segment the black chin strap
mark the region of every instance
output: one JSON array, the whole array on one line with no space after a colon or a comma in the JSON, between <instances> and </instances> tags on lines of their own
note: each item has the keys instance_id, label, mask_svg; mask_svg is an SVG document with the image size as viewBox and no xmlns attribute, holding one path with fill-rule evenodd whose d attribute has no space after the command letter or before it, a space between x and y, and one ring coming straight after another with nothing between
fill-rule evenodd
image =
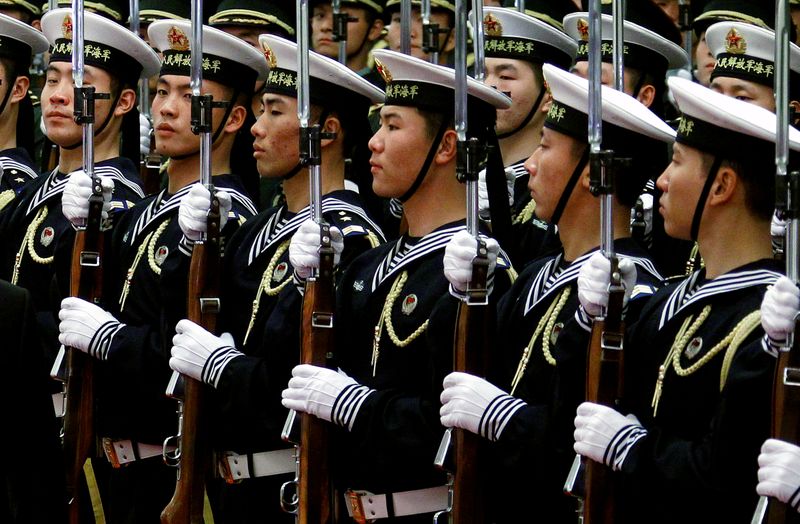
<instances>
[{"instance_id":1,"label":"black chin strap","mask_svg":"<svg viewBox=\"0 0 800 524\"><path fill-rule=\"evenodd\" d=\"M555 210L549 221L552 225L557 225L576 184L588 162L589 158L589 147L586 146L583 152L562 193Z\"/></svg>"},{"instance_id":2,"label":"black chin strap","mask_svg":"<svg viewBox=\"0 0 800 524\"><path fill-rule=\"evenodd\" d=\"M440 125L436 135L429 149L428 153L422 166L410 188L398 199L402 202L406 202L414 194L425 178L445 132L448 127L448 119L444 117Z\"/></svg>"},{"instance_id":3,"label":"black chin strap","mask_svg":"<svg viewBox=\"0 0 800 524\"><path fill-rule=\"evenodd\" d=\"M13 84L9 85L6 93L3 99L2 103L0 103L0 114L2 114L3 113L10 98L10 96L14 88L14 84L12 83ZM15 77L14 79L14 83L15 81L17 77Z\"/></svg>"},{"instance_id":4,"label":"black chin strap","mask_svg":"<svg viewBox=\"0 0 800 524\"><path fill-rule=\"evenodd\" d=\"M94 130L94 137L98 136L107 126L113 116L114 111L120 99L123 90L121 87L119 91L111 105L109 111L101 125ZM68 150L73 150L81 146L82 146L82 138L81 140L69 146L63 147L63 149ZM97 93L95 96L96 99L100 99Z\"/></svg>"},{"instance_id":5,"label":"black chin strap","mask_svg":"<svg viewBox=\"0 0 800 524\"><path fill-rule=\"evenodd\" d=\"M696 241L704 208L713 183L715 179L717 172L721 166L722 158L716 155L708 174L695 209L692 221L690 235L691 240Z\"/></svg>"},{"instance_id":6,"label":"black chin strap","mask_svg":"<svg viewBox=\"0 0 800 524\"><path fill-rule=\"evenodd\" d=\"M304 166L301 162L298 162L289 172L281 177L279 178L283 181L289 180L299 173ZM323 126L325 121L330 114L330 112L328 109L324 109L319 118L318 121Z\"/></svg>"},{"instance_id":7,"label":"black chin strap","mask_svg":"<svg viewBox=\"0 0 800 524\"><path fill-rule=\"evenodd\" d=\"M546 90L543 85L538 96L531 109L524 119L521 124L512 130L504 133L498 134L497 137L499 139L503 139L511 136L525 128L535 115L537 113L545 95Z\"/></svg>"}]
</instances>

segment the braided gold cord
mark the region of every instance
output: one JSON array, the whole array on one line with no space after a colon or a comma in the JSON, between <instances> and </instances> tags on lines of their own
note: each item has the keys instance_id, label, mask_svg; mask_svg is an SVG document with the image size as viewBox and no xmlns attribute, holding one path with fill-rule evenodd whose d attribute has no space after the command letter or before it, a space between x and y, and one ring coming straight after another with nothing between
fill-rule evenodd
<instances>
[{"instance_id":1,"label":"braided gold cord","mask_svg":"<svg viewBox=\"0 0 800 524\"><path fill-rule=\"evenodd\" d=\"M155 245L158 239L166 228L171 219L166 219L159 227L154 234L149 237L149 241L146 240L145 243L147 246L148 262L151 269L155 274L160 276L161 272L161 267L155 262Z\"/></svg>"},{"instance_id":2,"label":"braided gold cord","mask_svg":"<svg viewBox=\"0 0 800 524\"><path fill-rule=\"evenodd\" d=\"M273 279L275 269L278 261L288 248L290 243L290 239L280 244L271 258L265 271L262 276L253 305L250 319L244 340L244 343L246 343L253 328L260 305L262 293L268 296L274 296L280 293L293 278L286 278L277 286L271 288L270 283Z\"/></svg>"},{"instance_id":3,"label":"braided gold cord","mask_svg":"<svg viewBox=\"0 0 800 524\"><path fill-rule=\"evenodd\" d=\"M37 212L32 222L28 225L19 250L15 258L15 262L12 276L11 283L16 285L18 281L23 257L26 249L33 261L39 264L50 264L53 260L53 256L47 257L42 257L37 254L34 247L34 238L38 228L48 215L48 210L47 206L43 206Z\"/></svg>"}]
</instances>

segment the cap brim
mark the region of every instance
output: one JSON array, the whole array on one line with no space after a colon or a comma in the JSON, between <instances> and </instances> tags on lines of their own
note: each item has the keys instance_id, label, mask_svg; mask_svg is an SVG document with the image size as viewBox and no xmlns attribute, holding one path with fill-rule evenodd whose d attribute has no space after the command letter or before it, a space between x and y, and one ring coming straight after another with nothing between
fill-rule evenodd
<instances>
[{"instance_id":1,"label":"cap brim","mask_svg":"<svg viewBox=\"0 0 800 524\"><path fill-rule=\"evenodd\" d=\"M43 53L49 49L49 42L42 32L35 29L29 25L11 17L6 15L0 14L0 35L23 42L30 46L33 54Z\"/></svg>"}]
</instances>

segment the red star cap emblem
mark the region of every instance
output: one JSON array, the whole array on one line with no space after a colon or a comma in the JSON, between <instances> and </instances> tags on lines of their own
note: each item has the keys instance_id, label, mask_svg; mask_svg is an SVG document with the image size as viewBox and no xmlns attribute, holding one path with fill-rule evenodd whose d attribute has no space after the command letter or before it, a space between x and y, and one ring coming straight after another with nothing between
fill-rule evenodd
<instances>
[{"instance_id":1,"label":"red star cap emblem","mask_svg":"<svg viewBox=\"0 0 800 524\"><path fill-rule=\"evenodd\" d=\"M188 38L184 32L176 26L172 26L167 33L167 39L170 49L178 51L186 51L190 50L190 43Z\"/></svg>"}]
</instances>

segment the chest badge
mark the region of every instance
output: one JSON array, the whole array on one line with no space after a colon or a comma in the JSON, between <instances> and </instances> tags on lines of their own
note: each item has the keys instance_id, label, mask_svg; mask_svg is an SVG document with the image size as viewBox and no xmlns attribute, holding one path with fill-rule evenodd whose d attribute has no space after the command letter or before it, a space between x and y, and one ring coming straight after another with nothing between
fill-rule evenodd
<instances>
[{"instance_id":1,"label":"chest badge","mask_svg":"<svg viewBox=\"0 0 800 524\"><path fill-rule=\"evenodd\" d=\"M550 334L550 343L551 347L555 345L558 338L560 334L563 329L564 324L560 322L554 325L552 330Z\"/></svg>"},{"instance_id":2,"label":"chest badge","mask_svg":"<svg viewBox=\"0 0 800 524\"><path fill-rule=\"evenodd\" d=\"M275 282L279 282L283 280L288 270L288 264L285 262L280 262L276 267L273 273L273 279Z\"/></svg>"},{"instance_id":3,"label":"chest badge","mask_svg":"<svg viewBox=\"0 0 800 524\"><path fill-rule=\"evenodd\" d=\"M158 247L154 255L155 261L158 266L161 266L167 257L169 253L169 249L165 245L161 245L163 246Z\"/></svg>"},{"instance_id":4,"label":"chest badge","mask_svg":"<svg viewBox=\"0 0 800 524\"><path fill-rule=\"evenodd\" d=\"M688 344L684 353L685 357L690 360L695 358L701 350L703 345L702 338L700 337L694 337Z\"/></svg>"},{"instance_id":5,"label":"chest badge","mask_svg":"<svg viewBox=\"0 0 800 524\"><path fill-rule=\"evenodd\" d=\"M40 241L43 246L48 247L52 242L54 238L55 234L53 227L48 226L43 229L40 236Z\"/></svg>"},{"instance_id":6,"label":"chest badge","mask_svg":"<svg viewBox=\"0 0 800 524\"><path fill-rule=\"evenodd\" d=\"M410 315L415 309L418 303L418 297L414 294L410 294L404 298L402 303L401 310L404 315Z\"/></svg>"},{"instance_id":7,"label":"chest badge","mask_svg":"<svg viewBox=\"0 0 800 524\"><path fill-rule=\"evenodd\" d=\"M353 289L358 292L363 291L365 285L364 280L355 280L353 284Z\"/></svg>"}]
</instances>

